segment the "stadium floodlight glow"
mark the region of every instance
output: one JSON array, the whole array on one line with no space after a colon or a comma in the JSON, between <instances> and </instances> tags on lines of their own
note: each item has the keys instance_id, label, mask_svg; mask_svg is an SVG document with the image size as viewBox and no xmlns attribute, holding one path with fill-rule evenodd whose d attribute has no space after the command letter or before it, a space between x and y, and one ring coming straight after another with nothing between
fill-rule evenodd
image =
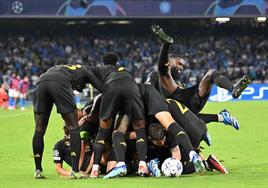
<instances>
[{"instance_id":1,"label":"stadium floodlight glow","mask_svg":"<svg viewBox=\"0 0 268 188\"><path fill-rule=\"evenodd\" d=\"M266 17L257 17L256 21L257 19L257 22L265 22L266 21Z\"/></svg>"},{"instance_id":2,"label":"stadium floodlight glow","mask_svg":"<svg viewBox=\"0 0 268 188\"><path fill-rule=\"evenodd\" d=\"M230 21L230 18L228 17L217 17L216 20L217 22L224 23Z\"/></svg>"},{"instance_id":3,"label":"stadium floodlight glow","mask_svg":"<svg viewBox=\"0 0 268 188\"><path fill-rule=\"evenodd\" d=\"M130 24L130 21L126 20L115 20L110 23L117 24Z\"/></svg>"},{"instance_id":4,"label":"stadium floodlight glow","mask_svg":"<svg viewBox=\"0 0 268 188\"><path fill-rule=\"evenodd\" d=\"M100 21L96 23L98 24L96 25L104 25L108 23L105 21Z\"/></svg>"}]
</instances>

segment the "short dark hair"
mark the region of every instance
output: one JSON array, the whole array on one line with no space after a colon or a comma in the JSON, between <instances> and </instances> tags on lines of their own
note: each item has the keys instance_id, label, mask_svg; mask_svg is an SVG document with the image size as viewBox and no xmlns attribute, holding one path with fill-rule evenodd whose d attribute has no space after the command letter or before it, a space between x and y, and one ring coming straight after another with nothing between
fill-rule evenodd
<instances>
[{"instance_id":1,"label":"short dark hair","mask_svg":"<svg viewBox=\"0 0 268 188\"><path fill-rule=\"evenodd\" d=\"M114 65L112 66L116 65L116 64L118 60L118 55L115 53L108 53L104 55L102 59L104 64L107 65Z\"/></svg>"},{"instance_id":2,"label":"short dark hair","mask_svg":"<svg viewBox=\"0 0 268 188\"><path fill-rule=\"evenodd\" d=\"M154 123L150 124L150 125L148 129L148 137L153 140L159 140L163 139L166 135L165 129L163 127L160 123Z\"/></svg>"},{"instance_id":3,"label":"short dark hair","mask_svg":"<svg viewBox=\"0 0 268 188\"><path fill-rule=\"evenodd\" d=\"M167 56L170 58L182 58L183 60L183 57L181 55L173 53L172 53Z\"/></svg>"},{"instance_id":4,"label":"short dark hair","mask_svg":"<svg viewBox=\"0 0 268 188\"><path fill-rule=\"evenodd\" d=\"M66 124L65 122L63 125L63 128L65 136L68 136L69 134L69 129L67 125Z\"/></svg>"}]
</instances>

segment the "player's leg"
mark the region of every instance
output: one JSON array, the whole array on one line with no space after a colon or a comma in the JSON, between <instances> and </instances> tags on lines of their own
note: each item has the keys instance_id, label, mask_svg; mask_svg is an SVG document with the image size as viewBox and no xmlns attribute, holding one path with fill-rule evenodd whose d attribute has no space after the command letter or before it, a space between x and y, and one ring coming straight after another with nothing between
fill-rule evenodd
<instances>
[{"instance_id":1,"label":"player's leg","mask_svg":"<svg viewBox=\"0 0 268 188\"><path fill-rule=\"evenodd\" d=\"M233 127L237 130L241 129L238 121L234 116L232 116L228 110L225 109L223 110L217 114L203 114L201 113L196 115L206 123L215 122L221 122L225 124L223 125L229 125Z\"/></svg>"},{"instance_id":2,"label":"player's leg","mask_svg":"<svg viewBox=\"0 0 268 188\"><path fill-rule=\"evenodd\" d=\"M25 106L26 94L22 93L18 94L20 95L20 102L19 100L20 108L21 110L25 110Z\"/></svg>"},{"instance_id":3,"label":"player's leg","mask_svg":"<svg viewBox=\"0 0 268 188\"><path fill-rule=\"evenodd\" d=\"M102 155L103 155L105 144L110 135L113 119L100 119L99 124L100 122L100 126L94 142L94 162L91 173L91 177L94 178L99 177L99 167Z\"/></svg>"},{"instance_id":4,"label":"player's leg","mask_svg":"<svg viewBox=\"0 0 268 188\"><path fill-rule=\"evenodd\" d=\"M152 25L151 27L152 31L162 43L168 46L172 44L174 41L174 39L166 34L163 30L159 25Z\"/></svg>"},{"instance_id":5,"label":"player's leg","mask_svg":"<svg viewBox=\"0 0 268 188\"><path fill-rule=\"evenodd\" d=\"M117 163L114 169L105 176L104 175L104 179L112 178L118 176L123 176L127 174L127 168L125 162L126 147L125 136L129 123L129 119L127 115L119 115L119 113L116 117L115 122L115 130L112 135L113 144L114 148L114 151Z\"/></svg>"},{"instance_id":6,"label":"player's leg","mask_svg":"<svg viewBox=\"0 0 268 188\"><path fill-rule=\"evenodd\" d=\"M167 130L168 134L171 134L173 139L174 139L174 145L175 145L179 146L180 150L183 149L187 155L186 160L189 161L193 162L195 166L196 172L200 172L202 173L205 169L204 165L203 165L201 157L195 152L195 149L194 149L188 136L184 130L180 125L175 122L173 122L166 128L162 125L150 125L149 130L151 129L151 131L147 131L150 133L151 132L152 134L148 136L154 138L153 134L157 135L160 133L157 133L157 132L164 128ZM166 114L167 119L169 115L168 115L166 111L165 113L160 112L160 115L158 112L157 117L161 119L160 123L163 122L164 122L161 116L165 117L164 113L165 114ZM182 156L178 156L178 159L182 158L180 157ZM170 120L173 117L169 117Z\"/></svg>"},{"instance_id":7,"label":"player's leg","mask_svg":"<svg viewBox=\"0 0 268 188\"><path fill-rule=\"evenodd\" d=\"M42 179L44 178L42 166L42 159L44 147L44 138L43 138L46 131L50 114L50 112L49 112L41 114L35 113L34 112L35 126L35 130L32 141L32 144L34 159L36 169L35 170L34 178L38 179Z\"/></svg>"},{"instance_id":8,"label":"player's leg","mask_svg":"<svg viewBox=\"0 0 268 188\"><path fill-rule=\"evenodd\" d=\"M42 166L42 158L44 147L44 137L47 127L50 115L53 105L53 100L49 94L48 91L48 86L46 82L42 82L38 84L37 84L36 88L33 93L33 102L34 114L35 126L35 130L32 141L32 145L35 164L36 168L34 176L35 178L40 179L44 178Z\"/></svg>"},{"instance_id":9,"label":"player's leg","mask_svg":"<svg viewBox=\"0 0 268 188\"><path fill-rule=\"evenodd\" d=\"M108 86L102 96L100 105L99 118L99 122L100 126L94 142L94 162L93 167L91 173L91 177L95 178L99 176L99 169L100 161L104 151L105 144L109 137L111 133L112 124L118 110L121 106L122 102L120 96L120 89L119 85L121 85L114 82L113 82L108 85Z\"/></svg>"},{"instance_id":10,"label":"player's leg","mask_svg":"<svg viewBox=\"0 0 268 188\"><path fill-rule=\"evenodd\" d=\"M199 84L198 93L198 94L200 97L204 97L210 94L213 84L214 84L220 87L229 90L227 91L232 91L233 85L231 81L225 76L220 73L219 71L211 69L211 70L208 71L202 79Z\"/></svg>"},{"instance_id":11,"label":"player's leg","mask_svg":"<svg viewBox=\"0 0 268 188\"><path fill-rule=\"evenodd\" d=\"M169 48L170 46L173 42L173 38L165 34L161 27L157 25L152 25L151 27L153 32L162 43L162 46L158 56L158 70L161 75L163 74L167 74L168 67L167 64L169 61L168 52L169 54Z\"/></svg>"},{"instance_id":12,"label":"player's leg","mask_svg":"<svg viewBox=\"0 0 268 188\"><path fill-rule=\"evenodd\" d=\"M210 170L213 170L214 169L222 173L223 174L228 174L228 171L223 165L216 157L216 156L212 154L210 155L209 156L206 161Z\"/></svg>"},{"instance_id":13,"label":"player's leg","mask_svg":"<svg viewBox=\"0 0 268 188\"><path fill-rule=\"evenodd\" d=\"M14 94L15 90L13 89L9 89L8 92L9 99L8 100L8 108L9 110L13 110L12 105L13 107L14 99Z\"/></svg>"},{"instance_id":14,"label":"player's leg","mask_svg":"<svg viewBox=\"0 0 268 188\"><path fill-rule=\"evenodd\" d=\"M225 76L223 74L216 70L211 69L211 70L208 71L202 79L199 85L198 92L198 94L200 97L204 97L210 94L211 89L213 84L214 84L231 92L234 98L238 98L246 87L249 84L250 80L249 76L246 75L242 77L239 81L234 84Z\"/></svg>"},{"instance_id":15,"label":"player's leg","mask_svg":"<svg viewBox=\"0 0 268 188\"><path fill-rule=\"evenodd\" d=\"M137 174L140 176L147 176L148 174L148 169L146 165L146 158L147 154L148 142L146 133L145 128L145 121L143 120L134 120L132 123L134 130L136 134L136 147L139 160L139 166Z\"/></svg>"},{"instance_id":16,"label":"player's leg","mask_svg":"<svg viewBox=\"0 0 268 188\"><path fill-rule=\"evenodd\" d=\"M70 113L64 114L62 114L62 118L63 118L69 130L70 134L70 148L72 164L72 174L71 174L73 178L83 178L81 173L79 173L79 163L81 148L81 143L80 130L78 125L77 112L75 111Z\"/></svg>"},{"instance_id":17,"label":"player's leg","mask_svg":"<svg viewBox=\"0 0 268 188\"><path fill-rule=\"evenodd\" d=\"M232 92L232 96L235 98L238 98L241 94L247 87L248 85L251 81L251 79L249 75L244 75L243 77L234 84Z\"/></svg>"},{"instance_id":18,"label":"player's leg","mask_svg":"<svg viewBox=\"0 0 268 188\"><path fill-rule=\"evenodd\" d=\"M52 97L57 108L57 112L61 115L67 126L70 132L70 146L72 165L72 170L71 174L72 178L82 178L84 177L81 172L80 174L79 171L79 161L81 149L81 142L80 133L78 125L78 115L76 110L76 106L73 94L73 92L72 88L64 86L64 85L57 83L59 82L50 81L49 84L49 92Z\"/></svg>"},{"instance_id":19,"label":"player's leg","mask_svg":"<svg viewBox=\"0 0 268 188\"><path fill-rule=\"evenodd\" d=\"M144 105L143 101L141 97L140 91L137 85L132 82L127 83L128 89L125 89L124 94L125 98L124 105L124 110L125 112L131 120L133 128L136 134L136 147L139 160L139 166L137 174L141 176L142 176L148 175L148 169L146 165L146 161L148 142L146 133L145 128L145 112Z\"/></svg>"}]
</instances>

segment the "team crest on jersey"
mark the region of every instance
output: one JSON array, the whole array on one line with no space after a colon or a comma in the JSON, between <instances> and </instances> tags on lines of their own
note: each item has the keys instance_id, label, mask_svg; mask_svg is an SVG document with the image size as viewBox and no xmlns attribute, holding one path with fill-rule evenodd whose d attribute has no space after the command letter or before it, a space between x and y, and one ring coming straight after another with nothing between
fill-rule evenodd
<instances>
[{"instance_id":1,"label":"team crest on jersey","mask_svg":"<svg viewBox=\"0 0 268 188\"><path fill-rule=\"evenodd\" d=\"M70 141L66 141L63 143L67 146L70 146Z\"/></svg>"},{"instance_id":2,"label":"team crest on jersey","mask_svg":"<svg viewBox=\"0 0 268 188\"><path fill-rule=\"evenodd\" d=\"M53 160L57 160L55 161L61 160L60 154L58 150L53 150Z\"/></svg>"},{"instance_id":3,"label":"team crest on jersey","mask_svg":"<svg viewBox=\"0 0 268 188\"><path fill-rule=\"evenodd\" d=\"M55 157L59 157L59 151L58 150L54 150L53 153L54 158Z\"/></svg>"}]
</instances>

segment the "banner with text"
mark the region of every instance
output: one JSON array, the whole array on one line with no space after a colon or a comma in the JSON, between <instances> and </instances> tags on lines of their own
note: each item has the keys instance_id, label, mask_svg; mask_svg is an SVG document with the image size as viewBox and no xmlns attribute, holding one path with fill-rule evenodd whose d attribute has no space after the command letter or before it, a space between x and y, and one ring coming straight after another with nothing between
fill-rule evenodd
<instances>
[{"instance_id":1,"label":"banner with text","mask_svg":"<svg viewBox=\"0 0 268 188\"><path fill-rule=\"evenodd\" d=\"M268 100L268 84L250 84L243 92L239 98L234 100L231 94L231 93L224 89L214 86L213 86L210 97L209 98L210 101L221 102L233 100L239 101L240 100Z\"/></svg>"}]
</instances>

